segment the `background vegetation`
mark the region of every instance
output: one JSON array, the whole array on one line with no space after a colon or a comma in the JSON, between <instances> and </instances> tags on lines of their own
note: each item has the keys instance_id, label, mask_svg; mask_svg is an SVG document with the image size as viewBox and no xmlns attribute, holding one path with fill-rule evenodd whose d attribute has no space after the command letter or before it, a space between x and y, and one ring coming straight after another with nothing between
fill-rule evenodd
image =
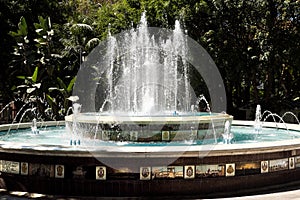
<instances>
[{"instance_id":1,"label":"background vegetation","mask_svg":"<svg viewBox=\"0 0 300 200\"><path fill-rule=\"evenodd\" d=\"M202 45L214 59L223 77L227 93L228 108L227 112L234 115L236 119L246 117L241 109L255 108L256 104L261 104L264 110L268 110L279 113L286 110L296 111L300 109L300 14L300 0L292 0L175 0L83 0L0 0L0 65L1 69L0 78L0 101L4 105L14 100L18 110L25 103L31 103L41 111L40 118L62 119L71 103L68 98L72 93L72 89L80 64L88 53L102 40L106 38L109 26L113 34L138 25L142 11L146 11L149 26L169 28L173 28L175 20L179 19L183 23L188 35ZM51 111L51 115L45 114Z\"/></svg>"}]
</instances>

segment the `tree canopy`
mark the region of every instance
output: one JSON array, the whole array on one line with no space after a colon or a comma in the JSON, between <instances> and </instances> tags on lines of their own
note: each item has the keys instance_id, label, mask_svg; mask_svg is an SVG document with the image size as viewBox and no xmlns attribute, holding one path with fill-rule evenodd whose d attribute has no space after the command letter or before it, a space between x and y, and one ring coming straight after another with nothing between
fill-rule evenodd
<instances>
[{"instance_id":1,"label":"tree canopy","mask_svg":"<svg viewBox=\"0 0 300 200\"><path fill-rule=\"evenodd\" d=\"M300 81L300 0L294 0L188 0L117 0L113 1L97 0L41 0L23 1L11 0L13 1L0 1L0 56L2 60L0 78L0 96L1 102L6 103L19 100L23 102L33 101L40 110L50 107L52 119L62 119L71 103L68 99L72 93L72 88L75 81L77 72L86 55L101 41L107 37L109 29L114 34L137 26L142 12L146 11L147 19L149 26L156 27L173 28L175 20L180 20L187 34L205 48L216 63L223 78L227 93L227 112L238 118L243 118L240 108L254 108L257 104L261 104L263 108L277 112L300 109ZM191 80L198 81L195 77L191 73Z\"/></svg>"}]
</instances>

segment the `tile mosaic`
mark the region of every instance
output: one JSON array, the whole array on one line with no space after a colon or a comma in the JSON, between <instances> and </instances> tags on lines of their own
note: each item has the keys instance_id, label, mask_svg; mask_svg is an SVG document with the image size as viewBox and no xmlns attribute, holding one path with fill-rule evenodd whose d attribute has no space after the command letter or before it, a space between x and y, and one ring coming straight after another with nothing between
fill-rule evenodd
<instances>
[{"instance_id":1,"label":"tile mosaic","mask_svg":"<svg viewBox=\"0 0 300 200\"><path fill-rule=\"evenodd\" d=\"M259 162L239 162L241 163L236 163L235 165L236 173L235 171L236 175L235 173L236 177L238 175L243 175L260 174L261 172L261 163Z\"/></svg>"},{"instance_id":2,"label":"tile mosaic","mask_svg":"<svg viewBox=\"0 0 300 200\"><path fill-rule=\"evenodd\" d=\"M72 171L73 177L74 178L85 178L85 176L87 172L82 166L78 166Z\"/></svg>"},{"instance_id":3,"label":"tile mosaic","mask_svg":"<svg viewBox=\"0 0 300 200\"><path fill-rule=\"evenodd\" d=\"M196 177L212 177L225 176L225 165L208 165L205 164L201 165L197 165L196 168Z\"/></svg>"},{"instance_id":4,"label":"tile mosaic","mask_svg":"<svg viewBox=\"0 0 300 200\"><path fill-rule=\"evenodd\" d=\"M150 180L151 178L151 167L140 167L140 180Z\"/></svg>"},{"instance_id":5,"label":"tile mosaic","mask_svg":"<svg viewBox=\"0 0 300 200\"><path fill-rule=\"evenodd\" d=\"M106 180L106 175L107 177L106 171L106 167L104 166L96 166L96 180Z\"/></svg>"},{"instance_id":6,"label":"tile mosaic","mask_svg":"<svg viewBox=\"0 0 300 200\"><path fill-rule=\"evenodd\" d=\"M152 179L161 178L168 178L169 176L168 167L166 166L156 166L152 167Z\"/></svg>"},{"instance_id":7,"label":"tile mosaic","mask_svg":"<svg viewBox=\"0 0 300 200\"><path fill-rule=\"evenodd\" d=\"M261 161L261 173L265 173L269 172L269 161Z\"/></svg>"},{"instance_id":8,"label":"tile mosaic","mask_svg":"<svg viewBox=\"0 0 300 200\"><path fill-rule=\"evenodd\" d=\"M298 168L300 167L300 156L296 156L295 159L295 167Z\"/></svg>"},{"instance_id":9,"label":"tile mosaic","mask_svg":"<svg viewBox=\"0 0 300 200\"><path fill-rule=\"evenodd\" d=\"M295 157L290 157L289 160L289 169L295 169Z\"/></svg>"},{"instance_id":10,"label":"tile mosaic","mask_svg":"<svg viewBox=\"0 0 300 200\"><path fill-rule=\"evenodd\" d=\"M29 163L28 174L31 175L35 176L50 177L54 177L55 172L54 171L54 165L41 164L37 163Z\"/></svg>"},{"instance_id":11,"label":"tile mosaic","mask_svg":"<svg viewBox=\"0 0 300 200\"><path fill-rule=\"evenodd\" d=\"M287 170L289 166L288 162L288 158L283 158L285 159L281 159L271 160L269 162L269 172L271 172L283 170Z\"/></svg>"},{"instance_id":12,"label":"tile mosaic","mask_svg":"<svg viewBox=\"0 0 300 200\"><path fill-rule=\"evenodd\" d=\"M20 170L21 175L28 175L28 171L30 171L28 169L29 167L27 162L21 162L21 172Z\"/></svg>"},{"instance_id":13,"label":"tile mosaic","mask_svg":"<svg viewBox=\"0 0 300 200\"><path fill-rule=\"evenodd\" d=\"M184 166L184 178L186 179L190 179L195 178L195 166L193 165L186 165L188 166Z\"/></svg>"},{"instance_id":14,"label":"tile mosaic","mask_svg":"<svg viewBox=\"0 0 300 200\"><path fill-rule=\"evenodd\" d=\"M162 131L162 141L166 141L170 140L170 132L168 131Z\"/></svg>"},{"instance_id":15,"label":"tile mosaic","mask_svg":"<svg viewBox=\"0 0 300 200\"><path fill-rule=\"evenodd\" d=\"M64 165L55 165L55 178L64 178L65 170L65 169Z\"/></svg>"},{"instance_id":16,"label":"tile mosaic","mask_svg":"<svg viewBox=\"0 0 300 200\"><path fill-rule=\"evenodd\" d=\"M1 167L1 171L7 173L15 174L19 174L20 170L20 164L19 162L11 161L2 160Z\"/></svg>"},{"instance_id":17,"label":"tile mosaic","mask_svg":"<svg viewBox=\"0 0 300 200\"><path fill-rule=\"evenodd\" d=\"M228 176L235 176L235 163L229 163L231 164L226 164L226 171L225 175Z\"/></svg>"},{"instance_id":18,"label":"tile mosaic","mask_svg":"<svg viewBox=\"0 0 300 200\"><path fill-rule=\"evenodd\" d=\"M138 131L130 131L130 140L133 141L137 141L138 137Z\"/></svg>"}]
</instances>

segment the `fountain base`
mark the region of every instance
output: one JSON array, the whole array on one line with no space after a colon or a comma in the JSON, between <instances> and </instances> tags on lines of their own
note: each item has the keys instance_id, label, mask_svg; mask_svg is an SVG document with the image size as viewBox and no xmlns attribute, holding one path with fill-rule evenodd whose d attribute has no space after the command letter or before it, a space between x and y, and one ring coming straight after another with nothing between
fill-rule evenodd
<instances>
[{"instance_id":1,"label":"fountain base","mask_svg":"<svg viewBox=\"0 0 300 200\"><path fill-rule=\"evenodd\" d=\"M80 113L76 115L70 115L65 117L66 123L70 130L74 130L74 121L76 124L76 134L84 138L100 139L100 140L143 142L159 142L193 140L215 138L219 138L224 132L225 121L232 122L233 116L221 113L208 113L204 112L202 113L194 113L170 115L153 115L149 116L145 115L127 115L117 114L113 115L94 113Z\"/></svg>"},{"instance_id":2,"label":"fountain base","mask_svg":"<svg viewBox=\"0 0 300 200\"><path fill-rule=\"evenodd\" d=\"M0 146L0 170L1 188L7 191L16 191L31 192L61 196L135 197L146 196L174 196L203 198L239 196L266 192L270 189L282 188L282 184L288 185L299 184L298 179L300 175L300 139L293 139L286 141L280 141L227 145L221 144L168 147L152 146L124 146L118 147L100 146L94 149L90 149L84 146L75 146L42 145L1 141ZM253 126L255 122L233 121L234 125ZM299 125L287 125L290 130L300 131ZM275 123L266 123L265 125L276 127L273 131L277 130ZM29 128L31 124L20 124L20 127ZM1 125L0 130L8 130L7 126ZM11 129L17 128L15 124ZM46 121L43 125L49 125Z\"/></svg>"}]
</instances>

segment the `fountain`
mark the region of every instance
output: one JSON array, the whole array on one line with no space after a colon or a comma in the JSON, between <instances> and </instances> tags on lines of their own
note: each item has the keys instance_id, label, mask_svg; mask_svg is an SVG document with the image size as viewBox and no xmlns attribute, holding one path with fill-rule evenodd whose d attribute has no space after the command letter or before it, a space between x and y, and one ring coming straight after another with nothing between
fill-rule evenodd
<instances>
[{"instance_id":1,"label":"fountain","mask_svg":"<svg viewBox=\"0 0 300 200\"><path fill-rule=\"evenodd\" d=\"M195 140L199 137L207 138L211 136L217 143L217 138L223 133L225 121L231 122L233 117L224 113L212 113L209 103L203 95L197 98L192 89L189 78L189 71L192 66L188 61L189 51L186 35L180 27L180 23L176 20L174 30L166 33L162 36L151 34L146 19L145 13L143 13L140 24L136 30L131 30L118 37L109 34L106 51L103 55L103 64L97 68L98 58L95 62L93 56L88 56L87 66L93 66L95 78L87 77L91 80L99 80L99 82L87 83L86 72L87 67L83 67L79 73L74 90L74 96L78 96L78 103L82 105L84 111L76 116L76 125L85 127L81 129L83 137L96 138L102 140L127 141L150 142L190 140L191 126L195 131L202 130L204 135L195 135ZM87 85L94 84L96 92L94 99L98 99L97 103L88 101L86 97L90 95L90 91L81 89ZM66 123L71 127L74 123L74 115L65 116ZM199 112L199 105L203 100L208 108L203 112ZM95 135L95 130L99 130L100 134ZM210 130L211 134L206 134L205 130ZM131 134L137 134L134 138ZM90 106L96 104L95 108Z\"/></svg>"},{"instance_id":2,"label":"fountain","mask_svg":"<svg viewBox=\"0 0 300 200\"><path fill-rule=\"evenodd\" d=\"M21 191L29 193L36 192L55 195L123 197L150 196L193 196L198 198L207 197L236 196L261 192L266 188L277 188L284 184L293 184L300 174L300 125L284 123L282 116L279 123L265 121L258 104L254 121L234 121L232 116L225 113L226 97L223 83L215 65L205 50L185 35L177 20L174 31L148 28L144 12L139 27L114 36L110 35L107 41L102 43L90 54L82 65L77 77L73 94L70 98L74 101L72 109L73 114L66 116L63 122L40 122L35 120L31 123L0 125L0 173L1 187L6 191ZM202 95L196 95L190 82L190 71L193 66L200 73L209 89L209 100ZM276 116L269 111L267 118ZM41 128L42 124L48 128Z\"/></svg>"}]
</instances>

